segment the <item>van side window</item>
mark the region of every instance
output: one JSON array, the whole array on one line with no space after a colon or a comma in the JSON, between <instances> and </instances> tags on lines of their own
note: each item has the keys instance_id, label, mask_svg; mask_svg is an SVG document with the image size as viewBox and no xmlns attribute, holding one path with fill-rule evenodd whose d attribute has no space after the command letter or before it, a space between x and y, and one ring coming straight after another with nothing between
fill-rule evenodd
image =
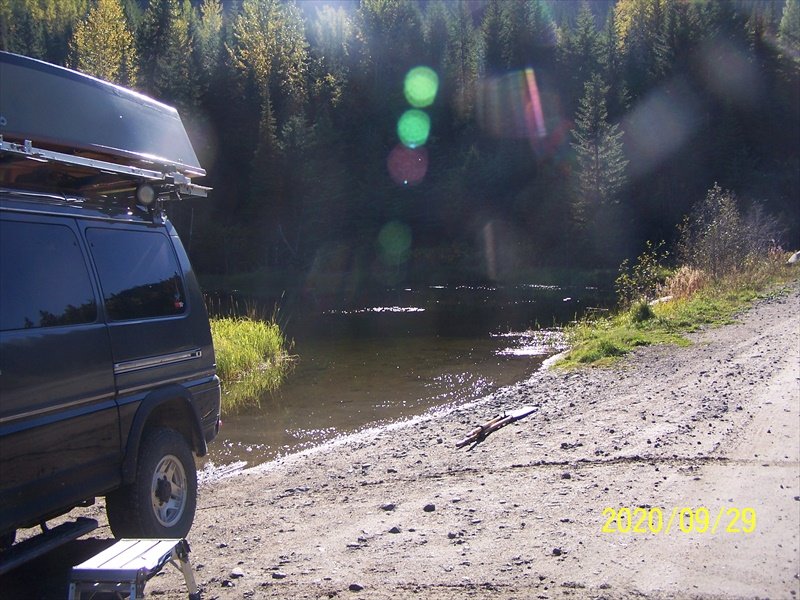
<instances>
[{"instance_id":1,"label":"van side window","mask_svg":"<svg viewBox=\"0 0 800 600\"><path fill-rule=\"evenodd\" d=\"M87 237L100 279L108 319L115 321L172 316L185 313L185 297L179 267L169 239L163 233L95 228L87 229Z\"/></svg>"},{"instance_id":2,"label":"van side window","mask_svg":"<svg viewBox=\"0 0 800 600\"><path fill-rule=\"evenodd\" d=\"M70 325L94 322L97 317L97 308L86 264L74 232L68 226L2 220L0 226L0 330L9 330Z\"/></svg>"}]
</instances>

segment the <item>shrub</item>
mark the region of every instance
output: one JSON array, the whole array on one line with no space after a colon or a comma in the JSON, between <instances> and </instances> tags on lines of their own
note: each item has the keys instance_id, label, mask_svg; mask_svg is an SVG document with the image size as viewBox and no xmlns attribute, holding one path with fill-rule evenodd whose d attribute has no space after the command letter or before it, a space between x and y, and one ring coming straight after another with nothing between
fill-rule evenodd
<instances>
[{"instance_id":1,"label":"shrub","mask_svg":"<svg viewBox=\"0 0 800 600\"><path fill-rule=\"evenodd\" d=\"M781 252L779 242L784 235L786 231L778 218L766 212L761 203L754 203L750 208L744 218L744 230L747 254L751 256L768 257Z\"/></svg>"},{"instance_id":2,"label":"shrub","mask_svg":"<svg viewBox=\"0 0 800 600\"><path fill-rule=\"evenodd\" d=\"M716 183L708 192L705 198L695 206L679 227L678 258L681 263L705 272L714 280L751 269L754 260L760 260L778 245L782 232L778 219L766 213L760 203L753 204L745 217L741 215L734 193L722 189Z\"/></svg>"},{"instance_id":3,"label":"shrub","mask_svg":"<svg viewBox=\"0 0 800 600\"><path fill-rule=\"evenodd\" d=\"M678 243L678 252L681 263L708 272L712 278L718 278L727 273L735 272L744 261L746 255L745 232L733 192L722 190L716 183L700 203L696 204L679 228L680 232L680 239Z\"/></svg>"},{"instance_id":4,"label":"shrub","mask_svg":"<svg viewBox=\"0 0 800 600\"><path fill-rule=\"evenodd\" d=\"M631 319L633 323L641 323L653 318L655 315L649 303L645 300L641 300L633 305L630 311Z\"/></svg>"},{"instance_id":5,"label":"shrub","mask_svg":"<svg viewBox=\"0 0 800 600\"><path fill-rule=\"evenodd\" d=\"M645 250L631 267L626 258L620 266L619 274L615 282L615 287L620 307L626 309L641 300L653 299L661 288L669 272L664 264L670 254L664 248L664 241L654 244L648 240Z\"/></svg>"}]
</instances>

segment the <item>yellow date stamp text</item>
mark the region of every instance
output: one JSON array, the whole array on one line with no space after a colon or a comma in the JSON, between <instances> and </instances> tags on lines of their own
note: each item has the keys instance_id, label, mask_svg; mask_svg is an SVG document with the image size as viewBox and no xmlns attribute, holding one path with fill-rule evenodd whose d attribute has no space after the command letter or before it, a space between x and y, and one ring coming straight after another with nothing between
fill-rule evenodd
<instances>
[{"instance_id":1,"label":"yellow date stamp text","mask_svg":"<svg viewBox=\"0 0 800 600\"><path fill-rule=\"evenodd\" d=\"M751 534L756 531L757 519L755 508L720 507L714 510L702 507L675 507L670 510L657 507L636 507L604 508L602 514L605 520L601 529L602 533L639 534L662 534L679 533L688 534L693 533L704 534L708 533Z\"/></svg>"}]
</instances>

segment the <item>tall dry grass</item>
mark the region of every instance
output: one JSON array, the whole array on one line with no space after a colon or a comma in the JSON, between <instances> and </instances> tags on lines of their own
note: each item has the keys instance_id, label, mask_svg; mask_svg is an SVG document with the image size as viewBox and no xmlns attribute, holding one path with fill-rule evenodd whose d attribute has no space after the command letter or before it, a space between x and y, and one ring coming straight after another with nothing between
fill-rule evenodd
<instances>
[{"instance_id":1,"label":"tall dry grass","mask_svg":"<svg viewBox=\"0 0 800 600\"><path fill-rule=\"evenodd\" d=\"M687 299L705 287L709 283L709 278L704 272L699 269L683 265L667 278L662 290L662 296L669 296L675 299Z\"/></svg>"}]
</instances>

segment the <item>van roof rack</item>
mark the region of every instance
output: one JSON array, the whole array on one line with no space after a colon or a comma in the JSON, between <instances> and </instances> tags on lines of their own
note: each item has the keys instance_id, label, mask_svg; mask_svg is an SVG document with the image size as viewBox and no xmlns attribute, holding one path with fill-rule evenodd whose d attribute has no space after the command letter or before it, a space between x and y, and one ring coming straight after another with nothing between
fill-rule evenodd
<instances>
[{"instance_id":1,"label":"van roof rack","mask_svg":"<svg viewBox=\"0 0 800 600\"><path fill-rule=\"evenodd\" d=\"M52 191L63 190L85 194L113 195L133 191L144 185L152 187L157 199L208 195L209 188L192 183L192 177L202 177L207 173L200 165L177 110L141 94L78 72L0 50L0 185Z\"/></svg>"},{"instance_id":2,"label":"van roof rack","mask_svg":"<svg viewBox=\"0 0 800 600\"><path fill-rule=\"evenodd\" d=\"M8 168L11 162L5 160L5 154L32 160L39 165L27 165L28 169L18 167L18 172L29 171L36 171L38 166L50 163L57 167L65 167L63 181L68 177L74 181L83 180L85 185L62 185L68 189L78 191L92 191L111 194L135 189L144 182L158 186L163 191L172 192L171 197L206 197L211 188L192 183L190 178L177 171L160 170L121 164L104 160L35 147L31 140L26 140L21 144L6 141L0 133L0 169ZM78 175L83 170L91 173L90 177L81 179ZM102 174L113 176L103 178ZM69 166L78 168L70 170ZM124 178L112 177L116 175ZM48 179L53 179L51 174Z\"/></svg>"}]
</instances>

